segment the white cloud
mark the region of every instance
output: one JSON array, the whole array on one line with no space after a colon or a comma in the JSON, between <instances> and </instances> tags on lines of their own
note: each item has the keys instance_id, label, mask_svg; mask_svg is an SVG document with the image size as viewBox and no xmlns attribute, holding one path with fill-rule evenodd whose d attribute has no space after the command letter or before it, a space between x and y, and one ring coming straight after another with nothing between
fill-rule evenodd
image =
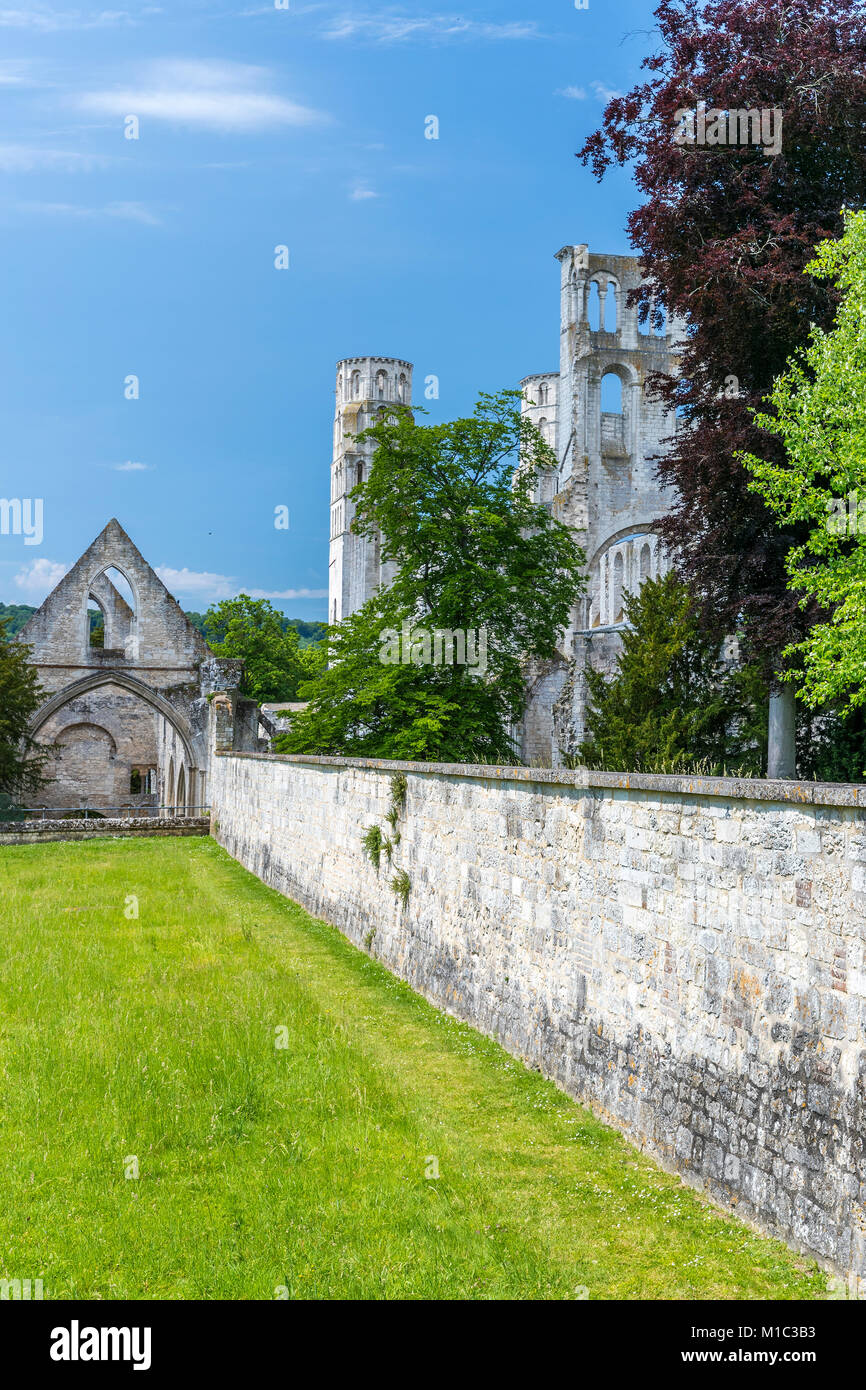
<instances>
[{"instance_id":1,"label":"white cloud","mask_svg":"<svg viewBox=\"0 0 866 1390\"><path fill-rule=\"evenodd\" d=\"M172 594L201 595L217 599L234 597L238 591L236 582L227 576L216 573L191 571L187 568L177 569L167 566L158 566L155 571Z\"/></svg>"},{"instance_id":2,"label":"white cloud","mask_svg":"<svg viewBox=\"0 0 866 1390\"><path fill-rule=\"evenodd\" d=\"M215 600L233 598L242 592L255 599L285 600L316 598L328 598L328 589L315 590L303 588L278 591L255 588L241 584L235 578L217 573L192 571L187 568L181 570L166 566L156 567L156 572L170 591L174 594L194 596Z\"/></svg>"},{"instance_id":3,"label":"white cloud","mask_svg":"<svg viewBox=\"0 0 866 1390\"><path fill-rule=\"evenodd\" d=\"M115 465L115 471L130 472L149 471L150 466L141 462L127 461L123 463Z\"/></svg>"},{"instance_id":4,"label":"white cloud","mask_svg":"<svg viewBox=\"0 0 866 1390\"><path fill-rule=\"evenodd\" d=\"M128 12L108 10L100 11L58 10L37 4L36 6L0 9L0 28L28 29L40 32L54 32L62 30L88 29L114 26L134 22Z\"/></svg>"},{"instance_id":5,"label":"white cloud","mask_svg":"<svg viewBox=\"0 0 866 1390\"><path fill-rule=\"evenodd\" d=\"M352 189L350 193L350 197L352 201L362 201L376 199L380 196L376 191L357 183Z\"/></svg>"},{"instance_id":6,"label":"white cloud","mask_svg":"<svg viewBox=\"0 0 866 1390\"><path fill-rule=\"evenodd\" d=\"M396 9L361 16L349 15L334 19L321 35L328 39L370 39L377 42L397 42L415 39L447 40L456 38L501 40L530 39L542 37L535 21L513 21L502 23L494 23L470 20L458 15L429 15L422 17L412 17Z\"/></svg>"},{"instance_id":7,"label":"white cloud","mask_svg":"<svg viewBox=\"0 0 866 1390\"><path fill-rule=\"evenodd\" d=\"M162 225L161 220L143 204L132 202L111 203L102 207L89 207L81 205L57 202L20 202L16 205L23 211L39 213L51 216L70 216L86 219L104 217L128 221L134 221L151 226Z\"/></svg>"},{"instance_id":8,"label":"white cloud","mask_svg":"<svg viewBox=\"0 0 866 1390\"><path fill-rule=\"evenodd\" d=\"M570 100L584 100L586 97L586 92L584 88L572 85L557 90L555 94Z\"/></svg>"},{"instance_id":9,"label":"white cloud","mask_svg":"<svg viewBox=\"0 0 866 1390\"><path fill-rule=\"evenodd\" d=\"M29 599L41 603L56 586L68 571L70 566L61 562L52 561L46 558L39 558L21 568L13 577L14 584Z\"/></svg>"},{"instance_id":10,"label":"white cloud","mask_svg":"<svg viewBox=\"0 0 866 1390\"><path fill-rule=\"evenodd\" d=\"M42 170L57 170L63 172L86 172L107 167L112 162L108 157L40 147L14 144L0 144L0 171L8 173L31 172Z\"/></svg>"},{"instance_id":11,"label":"white cloud","mask_svg":"<svg viewBox=\"0 0 866 1390\"><path fill-rule=\"evenodd\" d=\"M157 216L144 204L132 201L122 201L109 204L96 214L120 219L139 222L151 226L162 226L161 219Z\"/></svg>"},{"instance_id":12,"label":"white cloud","mask_svg":"<svg viewBox=\"0 0 866 1390\"><path fill-rule=\"evenodd\" d=\"M328 589L288 589L280 591L263 590L252 588L244 588L240 591L247 593L249 597L256 599L283 600L306 599L319 599L328 597Z\"/></svg>"},{"instance_id":13,"label":"white cloud","mask_svg":"<svg viewBox=\"0 0 866 1390\"><path fill-rule=\"evenodd\" d=\"M307 126L327 119L323 114L267 90L270 79L269 69L230 62L187 60L164 60L147 65L143 72L140 83L123 88L87 92L78 99L84 109L116 117L129 115L210 129L243 131L288 125Z\"/></svg>"},{"instance_id":14,"label":"white cloud","mask_svg":"<svg viewBox=\"0 0 866 1390\"><path fill-rule=\"evenodd\" d=\"M14 59L0 60L0 86L25 86L30 85L30 64L28 60Z\"/></svg>"},{"instance_id":15,"label":"white cloud","mask_svg":"<svg viewBox=\"0 0 866 1390\"><path fill-rule=\"evenodd\" d=\"M600 100L606 103L623 95L620 91L608 87L600 81L593 81L591 84L594 95Z\"/></svg>"}]
</instances>

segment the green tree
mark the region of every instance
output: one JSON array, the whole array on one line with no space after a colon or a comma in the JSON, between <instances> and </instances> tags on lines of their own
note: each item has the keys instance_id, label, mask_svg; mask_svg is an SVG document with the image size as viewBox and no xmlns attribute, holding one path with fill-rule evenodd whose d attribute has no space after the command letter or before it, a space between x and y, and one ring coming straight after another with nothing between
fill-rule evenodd
<instances>
[{"instance_id":1,"label":"green tree","mask_svg":"<svg viewBox=\"0 0 866 1390\"><path fill-rule=\"evenodd\" d=\"M377 444L367 479L352 492L357 508L352 531L378 540L382 559L397 567L392 584L339 626L329 629L328 670L302 694L312 701L281 742L283 752L311 751L457 761L495 761L515 757L508 729L521 718L525 702L523 664L528 657L551 658L581 587L584 556L571 531L534 500L539 474L555 466L556 459L535 428L521 414L519 393L481 394L474 415L437 426L419 425L410 410L396 407L365 435ZM458 632L484 643L484 667L436 662L436 646L416 640L407 659L393 658L394 639L406 623L410 632Z\"/></svg>"},{"instance_id":2,"label":"green tree","mask_svg":"<svg viewBox=\"0 0 866 1390\"><path fill-rule=\"evenodd\" d=\"M256 599L243 594L211 606L204 618L204 634L213 652L222 657L243 659L246 665L241 689L259 702L289 702L297 698L299 684L315 674L322 661L314 647L301 652L297 629L291 626L284 628L282 616L268 600Z\"/></svg>"},{"instance_id":3,"label":"green tree","mask_svg":"<svg viewBox=\"0 0 866 1390\"><path fill-rule=\"evenodd\" d=\"M786 461L778 465L748 454L743 459L752 476L752 490L759 493L781 523L805 523L805 539L787 551L786 566L790 588L802 592L801 608L817 607L817 618L804 640L791 644L784 654L792 661L788 678L799 682L798 697L812 710L840 700L848 711L866 703L866 212L847 212L844 232L840 239L822 243L807 272L835 283L842 295L834 326L827 332L813 325L808 347L794 356L774 384L765 411L755 414L758 424L778 435L785 444Z\"/></svg>"},{"instance_id":4,"label":"green tree","mask_svg":"<svg viewBox=\"0 0 866 1390\"><path fill-rule=\"evenodd\" d=\"M37 610L32 605L10 605L0 602L0 623L5 624L5 629L0 629L3 634L0 640L9 640L13 637L22 629Z\"/></svg>"},{"instance_id":5,"label":"green tree","mask_svg":"<svg viewBox=\"0 0 866 1390\"><path fill-rule=\"evenodd\" d=\"M35 669L30 662L32 649L21 643L6 640L5 622L0 619L0 793L13 798L23 793L37 791L44 781L43 767L46 752L29 734L30 721L46 697Z\"/></svg>"},{"instance_id":6,"label":"green tree","mask_svg":"<svg viewBox=\"0 0 866 1390\"><path fill-rule=\"evenodd\" d=\"M722 659L719 641L703 628L688 589L671 573L657 580L646 581L635 595L626 595L624 605L627 622L615 674L607 680L601 673L588 668L587 736L580 747L580 759L591 767L605 770L668 773L692 770L718 774L760 775L765 754L767 689L755 666L737 669Z\"/></svg>"}]
</instances>

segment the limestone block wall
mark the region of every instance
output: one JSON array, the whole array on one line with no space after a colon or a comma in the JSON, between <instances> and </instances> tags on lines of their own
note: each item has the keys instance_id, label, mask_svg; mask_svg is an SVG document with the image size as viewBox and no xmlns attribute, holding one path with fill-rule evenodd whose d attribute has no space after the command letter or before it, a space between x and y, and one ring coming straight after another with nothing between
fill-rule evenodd
<instances>
[{"instance_id":1,"label":"limestone block wall","mask_svg":"<svg viewBox=\"0 0 866 1390\"><path fill-rule=\"evenodd\" d=\"M217 755L212 778L213 830L220 842L260 878L336 925L433 1002L495 1037L719 1202L837 1270L866 1276L866 916L866 788L501 768L294 758L254 753ZM390 775L402 769L409 784L393 866L408 873L412 887L405 909L391 889L385 859L378 873L362 854L361 835L374 822L386 830Z\"/></svg>"}]
</instances>

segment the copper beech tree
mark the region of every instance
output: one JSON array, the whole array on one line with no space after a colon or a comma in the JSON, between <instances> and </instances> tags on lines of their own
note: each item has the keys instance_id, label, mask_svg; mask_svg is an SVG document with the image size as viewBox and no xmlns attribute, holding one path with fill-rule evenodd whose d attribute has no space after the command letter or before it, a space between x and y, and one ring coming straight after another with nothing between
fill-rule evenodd
<instances>
[{"instance_id":1,"label":"copper beech tree","mask_svg":"<svg viewBox=\"0 0 866 1390\"><path fill-rule=\"evenodd\" d=\"M662 0L655 12L661 45L643 64L647 80L607 104L601 128L588 137L578 155L600 179L612 165L632 164L643 202L629 217L628 233L646 268L642 307L679 315L686 324L679 379L655 377L649 387L679 414L680 427L659 465L660 476L674 487L675 505L659 527L679 572L700 602L705 622L720 632L739 632L745 657L758 662L768 677L781 669L783 649L815 620L815 611L801 611L787 584L785 556L801 540L797 526L778 525L750 485L742 454L784 463L783 443L753 416L792 352L806 344L812 323L829 328L837 302L836 287L805 272L819 242L842 233L842 206L861 207L866 193L866 9L860 0ZM773 143L758 143L761 120Z\"/></svg>"}]
</instances>

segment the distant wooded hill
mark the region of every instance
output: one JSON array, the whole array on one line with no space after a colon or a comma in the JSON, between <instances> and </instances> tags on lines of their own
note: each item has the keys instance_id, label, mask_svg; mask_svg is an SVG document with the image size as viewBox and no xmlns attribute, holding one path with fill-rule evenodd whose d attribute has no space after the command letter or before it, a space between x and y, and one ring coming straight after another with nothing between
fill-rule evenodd
<instances>
[{"instance_id":1,"label":"distant wooded hill","mask_svg":"<svg viewBox=\"0 0 866 1390\"><path fill-rule=\"evenodd\" d=\"M29 605L8 605L0 602L0 623L5 623L5 633L8 638L18 633L37 609ZM325 635L325 627L323 623L282 617L283 630L293 627L298 631L300 646L304 648L323 639ZM195 628L204 635L204 615L197 612L187 612L186 616ZM99 619L98 613L94 618Z\"/></svg>"}]
</instances>

